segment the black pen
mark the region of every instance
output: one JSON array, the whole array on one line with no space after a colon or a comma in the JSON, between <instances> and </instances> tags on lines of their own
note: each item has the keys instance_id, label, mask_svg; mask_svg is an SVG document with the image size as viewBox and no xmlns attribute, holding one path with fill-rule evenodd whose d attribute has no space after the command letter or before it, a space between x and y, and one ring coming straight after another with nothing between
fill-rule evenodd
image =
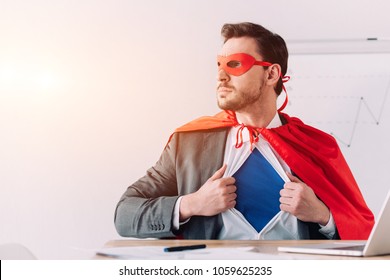
<instances>
[{"instance_id":1,"label":"black pen","mask_svg":"<svg viewBox=\"0 0 390 280\"><path fill-rule=\"evenodd\" d=\"M206 248L206 245L204 244L198 244L200 245L195 245L181 246L177 246L164 248L164 252L175 252L179 251L190 250L201 249Z\"/></svg>"}]
</instances>

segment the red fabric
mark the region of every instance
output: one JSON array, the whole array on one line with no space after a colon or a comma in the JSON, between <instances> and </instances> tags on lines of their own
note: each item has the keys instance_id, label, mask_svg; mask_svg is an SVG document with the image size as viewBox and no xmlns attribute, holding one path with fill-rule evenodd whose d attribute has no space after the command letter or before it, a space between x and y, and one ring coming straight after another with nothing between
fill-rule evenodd
<instances>
[{"instance_id":1,"label":"red fabric","mask_svg":"<svg viewBox=\"0 0 390 280\"><path fill-rule=\"evenodd\" d=\"M287 123L279 127L270 129L263 128L257 129L299 178L312 188L316 194L329 208L333 216L341 239L362 240L367 239L374 224L374 216L367 206L356 182L334 138L328 134L305 124L300 120L283 113L279 113L286 119ZM212 117L202 117L178 128L175 132L197 131L234 126L238 125L234 112L224 111Z\"/></svg>"}]
</instances>

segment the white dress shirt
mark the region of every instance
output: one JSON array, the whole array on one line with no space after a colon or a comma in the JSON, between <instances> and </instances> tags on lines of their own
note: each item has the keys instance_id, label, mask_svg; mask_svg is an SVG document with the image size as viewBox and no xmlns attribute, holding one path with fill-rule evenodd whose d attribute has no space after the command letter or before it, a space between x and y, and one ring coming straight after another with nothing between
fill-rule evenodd
<instances>
[{"instance_id":1,"label":"white dress shirt","mask_svg":"<svg viewBox=\"0 0 390 280\"><path fill-rule=\"evenodd\" d=\"M305 239L309 238L308 233L296 217L286 212L281 211L258 233L253 227L237 209L233 208L222 213L223 226L218 239L240 239L247 240L270 239ZM285 182L290 181L286 174L290 169L264 138L260 136L260 140L251 146L249 135L249 131L245 128L242 132L243 140L243 145L239 148L235 148L238 127L233 127L228 134L224 157L224 162L227 166L224 177L232 177L247 159L251 153L251 148L257 148L260 152ZM335 224L331 213L328 224L324 226L320 226L320 232L330 239L335 233ZM179 223L179 209L181 200L181 196L176 203L174 212L173 225L175 229L179 229L180 225L185 223L189 220ZM274 128L282 125L279 115L275 113L275 116L266 128Z\"/></svg>"}]
</instances>

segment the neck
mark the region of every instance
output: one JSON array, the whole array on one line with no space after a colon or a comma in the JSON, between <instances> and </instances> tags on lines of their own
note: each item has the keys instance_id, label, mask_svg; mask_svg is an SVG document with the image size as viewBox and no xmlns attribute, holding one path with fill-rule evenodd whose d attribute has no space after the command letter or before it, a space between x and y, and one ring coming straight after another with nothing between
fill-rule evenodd
<instances>
[{"instance_id":1,"label":"neck","mask_svg":"<svg viewBox=\"0 0 390 280\"><path fill-rule=\"evenodd\" d=\"M277 112L276 106L276 102L272 103L274 104L270 104L261 106L254 106L251 108L247 108L243 110L236 111L236 115L238 120L242 123L249 126L263 128L267 127L275 116Z\"/></svg>"},{"instance_id":2,"label":"neck","mask_svg":"<svg viewBox=\"0 0 390 280\"><path fill-rule=\"evenodd\" d=\"M266 116L260 116L241 114L237 112L236 111L237 120L238 118L239 122L249 126L261 128L265 128L266 127L270 124L276 113L276 111L271 114L269 114Z\"/></svg>"}]
</instances>

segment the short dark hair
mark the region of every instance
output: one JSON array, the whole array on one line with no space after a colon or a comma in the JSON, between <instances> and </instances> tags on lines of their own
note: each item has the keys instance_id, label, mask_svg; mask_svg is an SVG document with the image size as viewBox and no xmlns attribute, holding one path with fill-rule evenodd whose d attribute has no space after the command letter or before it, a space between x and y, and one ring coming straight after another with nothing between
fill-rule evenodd
<instances>
[{"instance_id":1,"label":"short dark hair","mask_svg":"<svg viewBox=\"0 0 390 280\"><path fill-rule=\"evenodd\" d=\"M230 24L224 24L221 30L221 34L224 39L224 43L232 38L247 37L253 38L257 43L258 52L263 58L267 62L279 64L281 67L282 76L278 81L275 87L275 90L278 95L281 93L283 84L281 78L286 74L288 65L288 52L286 44L283 38L277 34L272 32L260 25L248 22L242 22L244 23Z\"/></svg>"}]
</instances>

